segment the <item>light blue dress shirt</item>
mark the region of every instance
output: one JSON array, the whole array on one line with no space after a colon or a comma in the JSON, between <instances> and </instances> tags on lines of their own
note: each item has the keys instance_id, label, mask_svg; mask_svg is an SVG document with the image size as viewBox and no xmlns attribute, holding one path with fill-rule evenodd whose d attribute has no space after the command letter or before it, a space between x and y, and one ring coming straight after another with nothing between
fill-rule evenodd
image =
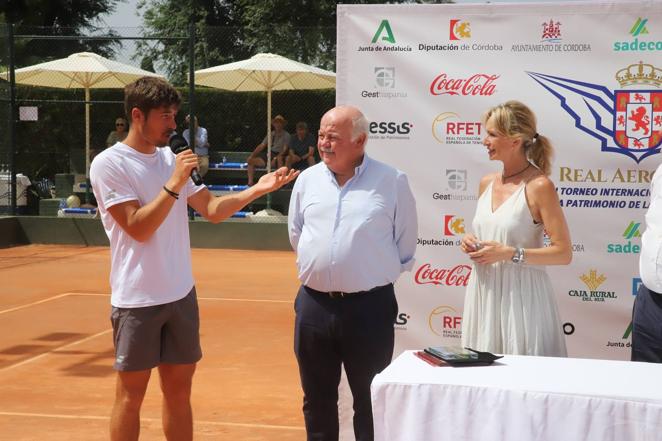
<instances>
[{"instance_id":1,"label":"light blue dress shirt","mask_svg":"<svg viewBox=\"0 0 662 441\"><path fill-rule=\"evenodd\" d=\"M296 253L299 278L304 285L323 292L333 291L356 292L395 282L401 273L413 268L417 237L417 217L415 201L405 173L364 155L363 163L355 169L355 175L340 188L334 175L323 162L307 169L299 176L293 188L289 209L288 226L290 241Z\"/></svg>"}]
</instances>

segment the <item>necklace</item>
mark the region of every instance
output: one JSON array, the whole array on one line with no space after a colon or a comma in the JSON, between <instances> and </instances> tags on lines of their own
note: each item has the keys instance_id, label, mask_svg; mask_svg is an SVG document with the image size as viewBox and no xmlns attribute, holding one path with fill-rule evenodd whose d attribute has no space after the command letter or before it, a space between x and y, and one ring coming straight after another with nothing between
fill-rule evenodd
<instances>
[{"instance_id":1,"label":"necklace","mask_svg":"<svg viewBox=\"0 0 662 441\"><path fill-rule=\"evenodd\" d=\"M531 164L532 163L528 162L526 167L521 170L520 171L513 174L507 176L502 173L502 182L505 181L505 180L513 177L519 175L528 169L531 165Z\"/></svg>"}]
</instances>

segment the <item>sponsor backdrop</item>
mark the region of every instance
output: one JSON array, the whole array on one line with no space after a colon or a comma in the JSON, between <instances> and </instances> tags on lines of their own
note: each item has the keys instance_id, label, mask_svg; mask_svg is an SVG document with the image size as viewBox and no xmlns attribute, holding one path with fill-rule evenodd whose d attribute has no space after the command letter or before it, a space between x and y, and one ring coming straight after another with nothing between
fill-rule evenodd
<instances>
[{"instance_id":1,"label":"sponsor backdrop","mask_svg":"<svg viewBox=\"0 0 662 441\"><path fill-rule=\"evenodd\" d=\"M371 121L368 154L406 171L417 200L419 235L415 269L400 278L397 288L400 310L396 326L396 353L429 345L460 343L464 291L472 266L457 246L462 235L471 230L480 176L500 169L501 163L491 163L481 142L484 135L481 117L487 108L513 98L528 104L538 116L539 133L552 138L556 152L552 175L571 230L574 258L570 266L547 268L554 282L570 356L628 360L632 304L638 285L638 263L645 212L649 204L649 181L661 158L659 154L662 135L662 9L659 2L607 3L447 5L338 5L337 103L358 105Z\"/></svg>"}]
</instances>

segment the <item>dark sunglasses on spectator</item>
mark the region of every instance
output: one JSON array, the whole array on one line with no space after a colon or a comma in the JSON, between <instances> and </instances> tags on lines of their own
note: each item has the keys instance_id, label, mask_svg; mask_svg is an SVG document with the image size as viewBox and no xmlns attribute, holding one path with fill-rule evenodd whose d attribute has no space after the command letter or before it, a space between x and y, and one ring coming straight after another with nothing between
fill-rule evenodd
<instances>
[{"instance_id":1,"label":"dark sunglasses on spectator","mask_svg":"<svg viewBox=\"0 0 662 441\"><path fill-rule=\"evenodd\" d=\"M116 123L116 126L125 126L125 124L123 123Z\"/></svg>"}]
</instances>

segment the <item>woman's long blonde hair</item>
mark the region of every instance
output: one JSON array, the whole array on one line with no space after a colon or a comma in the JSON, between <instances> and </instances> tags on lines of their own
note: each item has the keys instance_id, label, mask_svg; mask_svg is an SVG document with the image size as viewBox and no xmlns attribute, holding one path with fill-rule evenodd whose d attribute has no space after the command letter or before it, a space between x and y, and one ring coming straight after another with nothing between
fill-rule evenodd
<instances>
[{"instance_id":1,"label":"woman's long blonde hair","mask_svg":"<svg viewBox=\"0 0 662 441\"><path fill-rule=\"evenodd\" d=\"M520 137L526 157L546 175L551 174L551 164L553 153L553 149L550 141L548 138L537 133L536 124L536 118L533 112L524 104L518 101L511 100L494 107L487 111L484 120L485 122L492 117L497 131L503 135L511 137Z\"/></svg>"}]
</instances>

